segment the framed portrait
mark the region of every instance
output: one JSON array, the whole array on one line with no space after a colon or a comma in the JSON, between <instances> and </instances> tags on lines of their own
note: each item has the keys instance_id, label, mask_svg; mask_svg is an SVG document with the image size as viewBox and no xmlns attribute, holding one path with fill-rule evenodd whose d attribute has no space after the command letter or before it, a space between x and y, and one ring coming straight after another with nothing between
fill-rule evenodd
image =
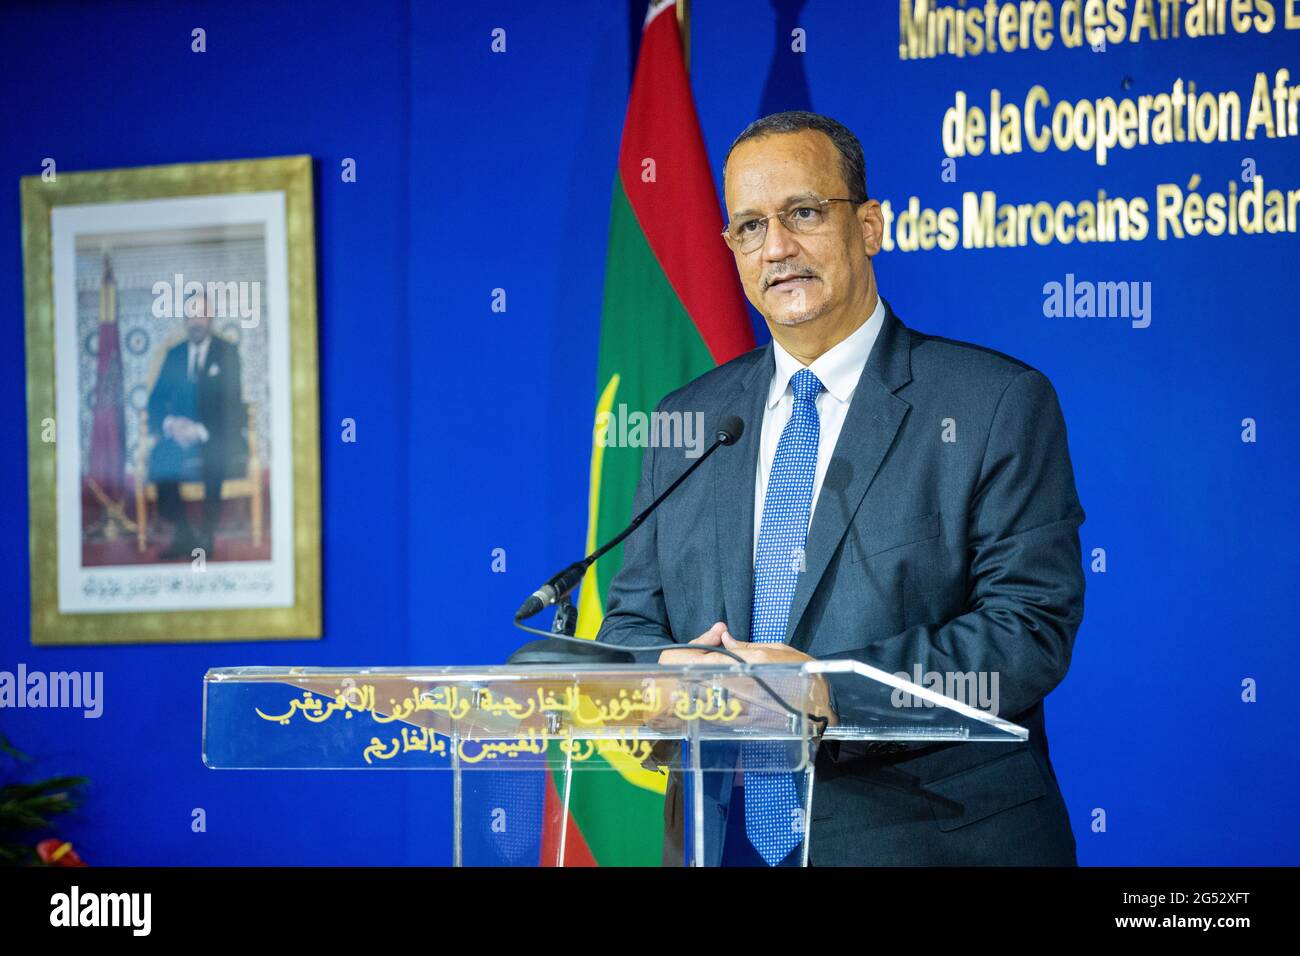
<instances>
[{"instance_id":1,"label":"framed portrait","mask_svg":"<svg viewBox=\"0 0 1300 956\"><path fill-rule=\"evenodd\" d=\"M318 386L312 167L308 156L25 176L21 183L25 282L32 642L39 645L320 638L321 622Z\"/></svg>"}]
</instances>

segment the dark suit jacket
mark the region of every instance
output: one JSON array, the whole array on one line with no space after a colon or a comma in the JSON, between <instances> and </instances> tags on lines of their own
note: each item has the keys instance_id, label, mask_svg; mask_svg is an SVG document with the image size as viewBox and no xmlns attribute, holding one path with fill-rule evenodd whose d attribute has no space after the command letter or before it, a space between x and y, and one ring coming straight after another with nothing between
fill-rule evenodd
<instances>
[{"instance_id":1,"label":"dark suit jacket","mask_svg":"<svg viewBox=\"0 0 1300 956\"><path fill-rule=\"evenodd\" d=\"M150 479L154 481L230 478L241 476L247 468L246 414L242 402L241 368L237 346L214 334L211 338L203 368L199 370L194 383L188 380L188 339L168 350L148 402L149 430L157 439L150 457ZM209 433L209 440L184 449L170 439L162 436L163 421L167 415L181 415L202 423Z\"/></svg>"},{"instance_id":2,"label":"dark suit jacket","mask_svg":"<svg viewBox=\"0 0 1300 956\"><path fill-rule=\"evenodd\" d=\"M1030 729L1028 742L912 745L898 753L863 753L827 744L818 749L809 856L816 865L890 865L1075 864L1075 843L1048 751L1042 700L1065 676L1083 609L1084 584L1078 530L1085 516L1077 497L1063 419L1053 387L1042 373L1010 357L975 345L926 335L905 327L885 302L885 321L855 391L816 505L806 543L806 569L797 583L785 641L817 659L857 659L887 671L998 672L1001 716ZM708 435L725 415L739 415L747 425L739 443L717 452L625 542L623 565L611 583L600 639L630 645L666 638L686 643L722 619L736 638L747 641L751 623L754 486L763 410L775 361L770 343L709 372L663 398L659 411L703 412ZM680 449L648 448L633 508L642 509L692 462ZM705 833L717 864L725 826L731 773L706 773ZM681 779L672 773L667 797L665 862L681 862ZM942 441L947 418L957 440Z\"/></svg>"}]
</instances>

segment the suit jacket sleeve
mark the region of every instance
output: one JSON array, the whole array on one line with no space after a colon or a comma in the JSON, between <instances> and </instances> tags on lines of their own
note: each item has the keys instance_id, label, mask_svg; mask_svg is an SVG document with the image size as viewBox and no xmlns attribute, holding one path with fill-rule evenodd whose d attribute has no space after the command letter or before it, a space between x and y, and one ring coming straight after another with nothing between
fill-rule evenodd
<instances>
[{"instance_id":1,"label":"suit jacket sleeve","mask_svg":"<svg viewBox=\"0 0 1300 956\"><path fill-rule=\"evenodd\" d=\"M919 663L923 672L998 673L999 714L1011 720L1039 703L1063 679L1070 662L1074 638L1083 614L1084 583L1078 529L1085 516L1077 497L1063 416L1054 389L1042 373L1028 368L1008 383L994 411L978 477L969 497L966 612L940 625L920 625L857 649L825 656L860 660L889 672L909 672ZM840 715L852 722L852 713Z\"/></svg>"},{"instance_id":2,"label":"suit jacket sleeve","mask_svg":"<svg viewBox=\"0 0 1300 956\"><path fill-rule=\"evenodd\" d=\"M148 430L152 436L161 436L163 420L170 413L173 405L173 353L169 351L164 360L149 397L147 405L148 415Z\"/></svg>"},{"instance_id":3,"label":"suit jacket sleeve","mask_svg":"<svg viewBox=\"0 0 1300 956\"><path fill-rule=\"evenodd\" d=\"M624 541L622 566L609 585L605 616L598 636L599 640L630 646L643 646L675 640L670 631L664 598L657 549L657 512L650 515L635 532ZM644 451L641 475L633 498L632 515L638 514L656 498L654 478L656 448L652 445Z\"/></svg>"}]
</instances>

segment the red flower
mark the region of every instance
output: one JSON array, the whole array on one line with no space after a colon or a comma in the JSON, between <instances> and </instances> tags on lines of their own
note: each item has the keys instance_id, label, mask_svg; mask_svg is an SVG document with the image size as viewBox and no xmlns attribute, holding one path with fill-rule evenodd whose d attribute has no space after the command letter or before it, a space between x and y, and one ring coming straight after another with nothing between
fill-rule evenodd
<instances>
[{"instance_id":1,"label":"red flower","mask_svg":"<svg viewBox=\"0 0 1300 956\"><path fill-rule=\"evenodd\" d=\"M39 842L36 846L36 850L42 862L47 865L54 866L83 867L87 865L77 854L73 849L71 843L54 838L50 838Z\"/></svg>"}]
</instances>

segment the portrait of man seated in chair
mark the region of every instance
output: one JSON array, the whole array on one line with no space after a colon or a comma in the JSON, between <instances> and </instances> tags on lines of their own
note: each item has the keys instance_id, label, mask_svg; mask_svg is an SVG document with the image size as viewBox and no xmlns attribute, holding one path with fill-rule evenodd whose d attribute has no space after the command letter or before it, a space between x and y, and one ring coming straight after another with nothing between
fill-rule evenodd
<instances>
[{"instance_id":1,"label":"portrait of man seated in chair","mask_svg":"<svg viewBox=\"0 0 1300 956\"><path fill-rule=\"evenodd\" d=\"M243 476L247 467L247 444L241 428L245 420L238 346L214 332L214 300L199 291L185 298L183 320L186 337L167 352L148 400L148 431L154 443L148 459L149 480L156 484L159 515L174 528L171 543L159 554L162 560L190 559L196 547L210 559L214 556L214 538L221 514L223 481ZM203 487L200 522L196 528L181 496L182 482L199 482Z\"/></svg>"}]
</instances>

